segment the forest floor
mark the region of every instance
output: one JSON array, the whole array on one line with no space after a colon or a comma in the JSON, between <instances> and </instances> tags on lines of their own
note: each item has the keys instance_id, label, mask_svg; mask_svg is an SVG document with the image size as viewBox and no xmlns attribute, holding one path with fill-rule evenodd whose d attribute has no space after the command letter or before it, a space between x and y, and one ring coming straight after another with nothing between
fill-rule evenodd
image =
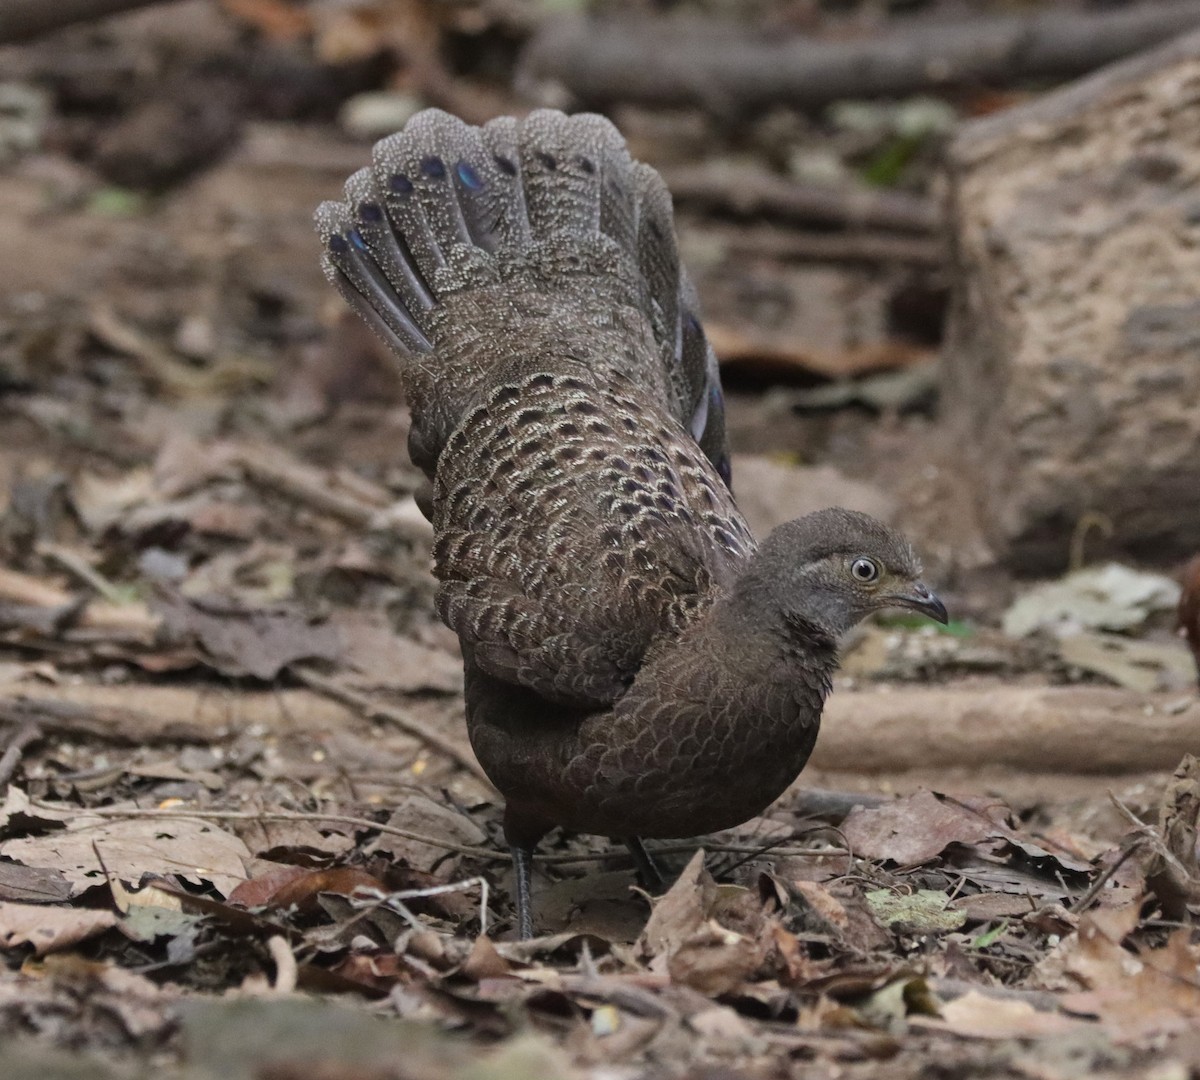
<instances>
[{"instance_id":1,"label":"forest floor","mask_svg":"<svg viewBox=\"0 0 1200 1080\"><path fill-rule=\"evenodd\" d=\"M926 247L869 259L740 243L732 220L682 202L681 231L727 371L736 489L756 530L833 501L888 515L910 532L954 618L947 631L898 620L871 626L850 640L811 768L767 814L729 833L655 848L676 881L662 898L640 891L625 853L601 838L554 835L541 846L535 882L536 941L516 942L499 803L464 737L458 644L433 615L428 526L412 502L419 478L404 454L408 417L382 347L345 311L320 274L310 212L367 159L367 143L322 120L255 118L214 164L149 195L100 177L121 155L81 165L75 122L0 173L0 504L0 1057L4 1076L237 1078L698 1077L1186 1077L1200 1070L1200 947L1192 941L1200 773L1192 760L1200 718L1191 659L1172 631L1173 582L1122 568L1103 599L1134 632L1114 636L1103 621L1071 640L1045 632L1078 597L1050 597L992 564L953 469L933 400L943 269ZM656 159L653 115L625 116L636 150L676 175L708 145L683 122Z\"/></svg>"}]
</instances>

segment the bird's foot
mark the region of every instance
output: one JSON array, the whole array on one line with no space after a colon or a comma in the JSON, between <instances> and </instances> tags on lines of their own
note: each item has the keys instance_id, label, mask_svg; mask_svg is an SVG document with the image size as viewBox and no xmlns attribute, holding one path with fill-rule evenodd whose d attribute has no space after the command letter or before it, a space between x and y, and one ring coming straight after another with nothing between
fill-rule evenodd
<instances>
[{"instance_id":1,"label":"bird's foot","mask_svg":"<svg viewBox=\"0 0 1200 1080\"><path fill-rule=\"evenodd\" d=\"M633 858L640 883L650 894L659 895L666 891L666 882L660 870L638 837L634 836L622 838Z\"/></svg>"}]
</instances>

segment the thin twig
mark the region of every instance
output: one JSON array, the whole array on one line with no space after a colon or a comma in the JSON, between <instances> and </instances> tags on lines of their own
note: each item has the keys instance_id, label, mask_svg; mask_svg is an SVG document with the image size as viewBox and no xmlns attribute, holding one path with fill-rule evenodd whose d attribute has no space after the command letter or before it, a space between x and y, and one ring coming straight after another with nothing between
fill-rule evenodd
<instances>
[{"instance_id":1,"label":"thin twig","mask_svg":"<svg viewBox=\"0 0 1200 1080\"><path fill-rule=\"evenodd\" d=\"M676 206L683 205L701 210L732 213L740 217L757 216L820 226L924 234L935 233L942 225L943 216L936 202L927 196L851 185L821 185L798 182L757 168L720 163L707 165L676 167L663 173Z\"/></svg>"},{"instance_id":2,"label":"thin twig","mask_svg":"<svg viewBox=\"0 0 1200 1080\"><path fill-rule=\"evenodd\" d=\"M21 760L24 749L32 743L42 738L43 732L38 724L30 722L17 729L11 737L0 759L0 788L4 787L11 778Z\"/></svg>"},{"instance_id":3,"label":"thin twig","mask_svg":"<svg viewBox=\"0 0 1200 1080\"><path fill-rule=\"evenodd\" d=\"M492 849L461 844L357 816L325 813L309 813L285 811L227 811L198 809L194 810L161 810L153 808L82 808L76 811L81 816L93 816L118 818L135 817L174 819L196 819L222 821L268 822L275 821L329 822L373 830L385 834L394 835L446 851L494 861L507 861L510 855ZM31 805L46 810L61 811L64 807L30 801Z\"/></svg>"},{"instance_id":4,"label":"thin twig","mask_svg":"<svg viewBox=\"0 0 1200 1080\"><path fill-rule=\"evenodd\" d=\"M510 854L492 849L461 844L357 816L317 812L311 813L284 811L161 810L152 808L87 808L76 811L82 816L154 818L260 822L280 821L325 822L344 824L397 836L443 850L496 862L508 862ZM655 847L655 854L691 853L702 845L707 852L762 853L762 845L719 843L682 843ZM583 854L535 854L534 858L541 863L557 865L605 861L610 859L627 857L623 851ZM835 857L849 854L843 849L775 848L773 854L782 857ZM31 807L60 812L63 807L31 800Z\"/></svg>"},{"instance_id":5,"label":"thin twig","mask_svg":"<svg viewBox=\"0 0 1200 1080\"><path fill-rule=\"evenodd\" d=\"M413 915L402 902L406 900L432 897L479 887L481 892L480 934L487 934L487 908L489 897L489 885L484 877L472 877L461 881L437 886L395 891L386 893L372 887L357 887L348 898L352 907L365 907L370 910L386 907L395 908L416 930L424 929L423 925L414 919Z\"/></svg>"},{"instance_id":6,"label":"thin twig","mask_svg":"<svg viewBox=\"0 0 1200 1080\"><path fill-rule=\"evenodd\" d=\"M294 665L291 670L307 687L358 710L368 719L382 720L397 726L407 733L446 756L476 777L493 792L494 787L473 755L448 738L418 723L398 710L376 701L368 695L352 689L304 665Z\"/></svg>"}]
</instances>

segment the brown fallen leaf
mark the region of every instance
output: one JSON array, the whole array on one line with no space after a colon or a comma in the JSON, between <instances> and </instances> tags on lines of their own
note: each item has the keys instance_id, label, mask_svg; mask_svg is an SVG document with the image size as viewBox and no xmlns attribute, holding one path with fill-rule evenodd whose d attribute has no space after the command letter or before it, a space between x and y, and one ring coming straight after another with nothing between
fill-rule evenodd
<instances>
[{"instance_id":1,"label":"brown fallen leaf","mask_svg":"<svg viewBox=\"0 0 1200 1080\"><path fill-rule=\"evenodd\" d=\"M310 873L309 868L296 865L285 865L270 870L240 883L231 891L227 899L230 905L247 908L265 908L278 891L287 884L303 877Z\"/></svg>"},{"instance_id":2,"label":"brown fallen leaf","mask_svg":"<svg viewBox=\"0 0 1200 1080\"><path fill-rule=\"evenodd\" d=\"M57 950L65 949L116 925L117 917L113 912L102 909L53 907L5 902L0 902L0 947L11 949L23 945L32 945L36 956L42 956Z\"/></svg>"},{"instance_id":3,"label":"brown fallen leaf","mask_svg":"<svg viewBox=\"0 0 1200 1080\"><path fill-rule=\"evenodd\" d=\"M1057 869L1083 874L1093 870L1091 864L1073 857L1071 853L1047 846L1019 833L1011 824L1011 810L1000 800L979 796L952 796L929 791L920 792L874 808L855 807L841 826L846 840L856 855L908 865L925 863L938 856L951 844L974 845L990 841L1002 842L1019 850L1032 861L1053 860Z\"/></svg>"},{"instance_id":4,"label":"brown fallen leaf","mask_svg":"<svg viewBox=\"0 0 1200 1080\"><path fill-rule=\"evenodd\" d=\"M70 884L61 872L53 869L26 866L11 862L0 862L0 901L14 901L28 903L56 903L68 900L71 894Z\"/></svg>"},{"instance_id":5,"label":"brown fallen leaf","mask_svg":"<svg viewBox=\"0 0 1200 1080\"><path fill-rule=\"evenodd\" d=\"M513 968L510 962L500 955L492 941L485 935L481 935L476 938L466 959L460 969L461 973L471 980L478 981L489 978L499 978L509 974Z\"/></svg>"},{"instance_id":6,"label":"brown fallen leaf","mask_svg":"<svg viewBox=\"0 0 1200 1080\"><path fill-rule=\"evenodd\" d=\"M969 1038L988 1039L1023 1039L1053 1037L1087 1029L1090 1025L1086 1022L1054 1012L1037 1010L1031 1002L990 996L975 990L971 990L961 996L940 1006L941 1019L914 1018L912 1024L922 1028L945 1031Z\"/></svg>"},{"instance_id":7,"label":"brown fallen leaf","mask_svg":"<svg viewBox=\"0 0 1200 1080\"><path fill-rule=\"evenodd\" d=\"M105 880L96 854L98 850L110 874L135 883L146 874L180 877L192 883L209 882L224 896L245 878L244 861L251 856L243 841L205 821L182 818L168 820L96 818L80 811L63 830L44 835L9 839L0 843L0 855L26 865L57 869L70 881L73 896Z\"/></svg>"},{"instance_id":8,"label":"brown fallen leaf","mask_svg":"<svg viewBox=\"0 0 1200 1080\"><path fill-rule=\"evenodd\" d=\"M250 675L263 680L273 679L291 662L308 659L338 660L344 645L336 629L327 623L314 621L302 611L288 607L245 609L235 604L218 601L190 602L182 597L162 598L157 605L164 617L163 630L172 643L194 643L212 667L223 674L235 676Z\"/></svg>"},{"instance_id":9,"label":"brown fallen leaf","mask_svg":"<svg viewBox=\"0 0 1200 1080\"><path fill-rule=\"evenodd\" d=\"M1189 922L1189 908L1200 905L1200 861L1197 850L1198 827L1200 823L1200 759L1190 753L1183 758L1165 789L1159 811L1159 829L1150 855L1146 863L1146 885L1157 899L1164 918L1178 922Z\"/></svg>"},{"instance_id":10,"label":"brown fallen leaf","mask_svg":"<svg viewBox=\"0 0 1200 1080\"><path fill-rule=\"evenodd\" d=\"M1188 928L1175 930L1161 947L1129 950L1122 943L1138 924L1141 904L1135 903L1122 908L1096 910L1081 917L1077 932L1062 941L1053 953L1038 964L1035 973L1042 985L1084 988L1064 995L1062 1004L1070 1013L1099 1016L1109 1034L1118 1042L1141 1043L1159 1036L1195 1029L1200 1022L1200 945L1192 945Z\"/></svg>"},{"instance_id":11,"label":"brown fallen leaf","mask_svg":"<svg viewBox=\"0 0 1200 1080\"><path fill-rule=\"evenodd\" d=\"M410 867L418 871L431 872L437 867L446 864L450 847L467 845L480 846L486 844L486 833L468 817L420 793L412 793L401 797L387 823L426 836L447 840L448 844L446 848L420 843L392 834L382 833L371 847L371 851L385 854L396 860L402 860Z\"/></svg>"},{"instance_id":12,"label":"brown fallen leaf","mask_svg":"<svg viewBox=\"0 0 1200 1080\"><path fill-rule=\"evenodd\" d=\"M968 808L958 801L944 798L930 791L922 791L876 808L854 808L841 826L847 842L856 855L874 859L885 859L903 865L924 863L938 856L951 844L977 844L990 838L1002 836L1008 831L1001 822L1008 809L999 802Z\"/></svg>"},{"instance_id":13,"label":"brown fallen leaf","mask_svg":"<svg viewBox=\"0 0 1200 1080\"><path fill-rule=\"evenodd\" d=\"M765 950L757 939L740 934L723 926L714 919L710 919L688 937L667 959L667 969L673 982L687 986L702 993L715 996L734 991L757 971L765 958Z\"/></svg>"},{"instance_id":14,"label":"brown fallen leaf","mask_svg":"<svg viewBox=\"0 0 1200 1080\"><path fill-rule=\"evenodd\" d=\"M350 673L345 680L350 686L362 691L392 691L407 693L419 691L460 692L463 684L461 657L455 652L431 647L401 636L379 618L356 612L340 612L331 620L341 642L341 654Z\"/></svg>"},{"instance_id":15,"label":"brown fallen leaf","mask_svg":"<svg viewBox=\"0 0 1200 1080\"><path fill-rule=\"evenodd\" d=\"M704 866L704 850L700 849L696 852L670 889L659 899L654 902L651 914L638 942L638 952L650 961L653 970L657 958L668 956L679 948L688 937L700 929L713 905L716 895L716 884Z\"/></svg>"},{"instance_id":16,"label":"brown fallen leaf","mask_svg":"<svg viewBox=\"0 0 1200 1080\"><path fill-rule=\"evenodd\" d=\"M347 897L359 890L368 889L384 893L388 892L387 887L375 876L355 867L336 867L329 869L307 871L302 875L282 881L276 890L265 899L265 906L277 909L295 908L302 913L310 913L318 908L318 896L325 892Z\"/></svg>"},{"instance_id":17,"label":"brown fallen leaf","mask_svg":"<svg viewBox=\"0 0 1200 1080\"><path fill-rule=\"evenodd\" d=\"M652 912L637 946L638 951L648 959L651 972L667 972L672 980L707 994L722 994L736 989L763 964L772 941L764 941L766 927L760 925L756 934L741 933L722 925L717 918L721 905L721 891L704 867L704 853L701 849L693 857L681 875L664 896L654 902Z\"/></svg>"}]
</instances>

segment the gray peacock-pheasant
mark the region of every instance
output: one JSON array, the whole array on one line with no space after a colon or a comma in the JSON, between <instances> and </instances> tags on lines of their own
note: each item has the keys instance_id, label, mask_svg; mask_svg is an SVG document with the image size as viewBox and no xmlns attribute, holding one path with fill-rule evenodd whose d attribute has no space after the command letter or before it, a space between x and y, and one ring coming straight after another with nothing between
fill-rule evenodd
<instances>
[{"instance_id":1,"label":"gray peacock-pheasant","mask_svg":"<svg viewBox=\"0 0 1200 1080\"><path fill-rule=\"evenodd\" d=\"M412 414L409 454L431 479L439 612L463 645L468 732L479 762L506 799L505 828L517 871L518 932L531 935L530 864L533 846L555 825L629 842L648 885L658 884L639 838L690 836L737 825L767 808L800 773L814 745L842 634L874 610L898 605L946 621L946 609L920 580L920 564L908 543L888 526L861 514L834 508L782 525L756 545L732 497L718 369L677 251L670 196L656 171L632 160L618 131L603 117L542 111L474 127L430 109L375 147L372 165L347 180L344 202L322 204L317 213L328 278L395 351Z\"/></svg>"}]
</instances>

